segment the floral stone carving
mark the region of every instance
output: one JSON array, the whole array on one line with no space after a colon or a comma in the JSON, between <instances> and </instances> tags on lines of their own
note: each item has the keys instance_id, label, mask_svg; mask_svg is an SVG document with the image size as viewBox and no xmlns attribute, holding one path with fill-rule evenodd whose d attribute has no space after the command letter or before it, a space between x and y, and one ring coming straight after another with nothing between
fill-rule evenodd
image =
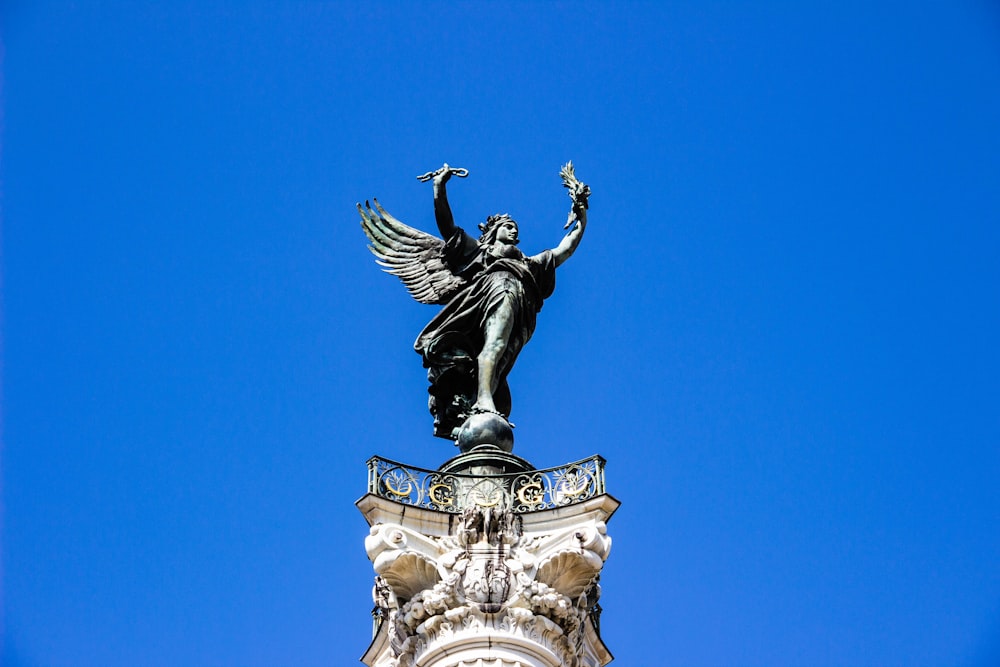
<instances>
[{"instance_id":1,"label":"floral stone carving","mask_svg":"<svg viewBox=\"0 0 1000 667\"><path fill-rule=\"evenodd\" d=\"M607 495L585 504L526 515L489 507L470 507L458 516L409 507L401 513L384 499L369 494L358 503L373 525L364 545L377 575L373 594L378 625L376 637L364 660L371 667L460 667L465 664L483 664L539 666L601 667L612 659L598 636L594 614L600 593L599 576L612 544L605 523L618 504Z\"/></svg>"}]
</instances>

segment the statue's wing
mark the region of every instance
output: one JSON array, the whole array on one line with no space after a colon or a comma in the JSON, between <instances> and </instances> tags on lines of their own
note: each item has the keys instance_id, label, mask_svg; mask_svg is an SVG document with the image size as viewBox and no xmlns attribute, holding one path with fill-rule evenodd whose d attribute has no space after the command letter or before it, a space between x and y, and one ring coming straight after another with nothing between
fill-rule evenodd
<instances>
[{"instance_id":1,"label":"statue's wing","mask_svg":"<svg viewBox=\"0 0 1000 667\"><path fill-rule=\"evenodd\" d=\"M439 238L408 226L387 213L374 199L374 210L366 200L364 207L357 205L361 218L361 225L370 242L369 250L378 258L377 262L386 272L399 277L413 297L419 302L429 304L444 304L468 282L453 274L444 261L443 250L445 243Z\"/></svg>"}]
</instances>

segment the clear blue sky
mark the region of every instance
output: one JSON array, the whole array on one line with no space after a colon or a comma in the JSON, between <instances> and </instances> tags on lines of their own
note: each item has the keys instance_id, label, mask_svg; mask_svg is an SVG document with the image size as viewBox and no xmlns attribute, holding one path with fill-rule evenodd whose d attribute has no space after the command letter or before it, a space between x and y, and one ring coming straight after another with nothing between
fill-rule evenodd
<instances>
[{"instance_id":1,"label":"clear blue sky","mask_svg":"<svg viewBox=\"0 0 1000 667\"><path fill-rule=\"evenodd\" d=\"M472 171L449 188L456 218L467 227L500 210L518 218L526 252L558 244L568 203L557 170L569 158L594 191L587 236L566 265L511 378L518 453L545 467L600 453L609 459L608 487L624 504L610 525L615 542L603 579L604 637L622 667L1000 665L1000 6L986 2L373 3L9 2L3 4L3 636L2 663L13 667L307 666L355 664L370 640L371 570L362 546L368 528L352 503L364 493L366 458L373 453L433 468L455 452L432 435L423 370L411 342L436 309L414 303L368 254L353 204L374 195L409 225L434 230L430 188L413 177L446 161Z\"/></svg>"}]
</instances>

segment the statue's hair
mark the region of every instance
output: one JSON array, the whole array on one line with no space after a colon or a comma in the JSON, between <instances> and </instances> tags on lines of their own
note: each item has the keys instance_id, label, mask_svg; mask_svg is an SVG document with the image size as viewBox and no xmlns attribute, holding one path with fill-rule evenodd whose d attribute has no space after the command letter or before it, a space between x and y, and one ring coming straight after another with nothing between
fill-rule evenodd
<instances>
[{"instance_id":1,"label":"statue's hair","mask_svg":"<svg viewBox=\"0 0 1000 667\"><path fill-rule=\"evenodd\" d=\"M485 223L481 223L477 226L482 233L478 241L479 246L488 246L493 244L496 240L497 232L501 224L508 221L518 224L509 214L503 213L489 216ZM520 240L518 239L515 244Z\"/></svg>"}]
</instances>

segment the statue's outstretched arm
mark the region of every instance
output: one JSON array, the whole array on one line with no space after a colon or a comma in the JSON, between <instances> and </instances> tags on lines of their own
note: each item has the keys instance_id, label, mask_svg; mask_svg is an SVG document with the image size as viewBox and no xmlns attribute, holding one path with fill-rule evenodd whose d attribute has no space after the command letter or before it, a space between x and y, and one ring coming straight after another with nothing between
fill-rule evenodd
<instances>
[{"instance_id":1,"label":"statue's outstretched arm","mask_svg":"<svg viewBox=\"0 0 1000 667\"><path fill-rule=\"evenodd\" d=\"M560 243L552 252L557 267L572 255L578 246L586 227L588 203L591 192L590 187L576 178L574 167L571 161L562 167L560 174L563 184L568 190L568 194L573 203L564 228L570 230Z\"/></svg>"},{"instance_id":2,"label":"statue's outstretched arm","mask_svg":"<svg viewBox=\"0 0 1000 667\"><path fill-rule=\"evenodd\" d=\"M433 189L435 218L442 238L448 240L456 231L453 215L448 202L445 183L449 180L453 171L446 162L443 167L433 174Z\"/></svg>"},{"instance_id":3,"label":"statue's outstretched arm","mask_svg":"<svg viewBox=\"0 0 1000 667\"><path fill-rule=\"evenodd\" d=\"M555 263L557 267L567 260L575 251L581 241L587 222L587 209L581 204L574 204L573 208L570 214L570 223L574 225L558 245L552 252Z\"/></svg>"},{"instance_id":4,"label":"statue's outstretched arm","mask_svg":"<svg viewBox=\"0 0 1000 667\"><path fill-rule=\"evenodd\" d=\"M457 230L447 198L445 184L453 174L463 178L468 176L468 170L463 168L454 168L445 163L442 167L434 171L428 172L417 177L422 182L432 181L433 187L435 217L441 235L446 242Z\"/></svg>"}]
</instances>

